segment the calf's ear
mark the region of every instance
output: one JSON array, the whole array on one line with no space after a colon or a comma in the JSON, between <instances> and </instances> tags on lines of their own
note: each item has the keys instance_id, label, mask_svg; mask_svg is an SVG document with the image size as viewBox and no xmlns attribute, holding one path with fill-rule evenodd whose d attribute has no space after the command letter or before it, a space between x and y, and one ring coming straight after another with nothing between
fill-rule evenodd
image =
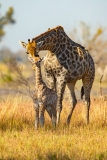
<instances>
[{"instance_id":1,"label":"calf's ear","mask_svg":"<svg viewBox=\"0 0 107 160\"><path fill-rule=\"evenodd\" d=\"M25 42L19 41L19 43L23 48L27 48L26 47L27 44Z\"/></svg>"}]
</instances>

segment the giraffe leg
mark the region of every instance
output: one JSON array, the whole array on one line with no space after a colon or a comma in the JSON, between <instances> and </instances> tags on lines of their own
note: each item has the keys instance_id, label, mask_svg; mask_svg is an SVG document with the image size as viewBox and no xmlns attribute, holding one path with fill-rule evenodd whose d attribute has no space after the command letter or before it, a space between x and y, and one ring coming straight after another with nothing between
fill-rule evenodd
<instances>
[{"instance_id":1,"label":"giraffe leg","mask_svg":"<svg viewBox=\"0 0 107 160\"><path fill-rule=\"evenodd\" d=\"M47 108L46 106L46 110L50 118L52 119L52 114L51 107L48 106Z\"/></svg>"},{"instance_id":2,"label":"giraffe leg","mask_svg":"<svg viewBox=\"0 0 107 160\"><path fill-rule=\"evenodd\" d=\"M90 104L90 94L93 82L94 78L90 77L86 76L88 77L84 77L83 80L82 78L84 91L85 97L85 105L86 115L85 113L86 124L89 124L89 118Z\"/></svg>"},{"instance_id":3,"label":"giraffe leg","mask_svg":"<svg viewBox=\"0 0 107 160\"><path fill-rule=\"evenodd\" d=\"M46 110L48 113L50 118L51 118L53 126L55 127L56 125L56 108L53 109L53 106L51 107L48 106L46 109Z\"/></svg>"},{"instance_id":4,"label":"giraffe leg","mask_svg":"<svg viewBox=\"0 0 107 160\"><path fill-rule=\"evenodd\" d=\"M67 125L69 125L72 115L72 114L77 103L77 101L74 90L75 84L76 82L72 83L67 83L67 84L70 94L69 94L71 99L71 103L68 117L67 118Z\"/></svg>"},{"instance_id":5,"label":"giraffe leg","mask_svg":"<svg viewBox=\"0 0 107 160\"><path fill-rule=\"evenodd\" d=\"M85 87L84 87L85 101L85 112L86 112L85 116L86 124L89 124L89 117L90 103L90 90Z\"/></svg>"},{"instance_id":6,"label":"giraffe leg","mask_svg":"<svg viewBox=\"0 0 107 160\"><path fill-rule=\"evenodd\" d=\"M52 109L52 123L55 128L56 126L56 108ZM53 105L53 107L54 107L54 106Z\"/></svg>"},{"instance_id":7,"label":"giraffe leg","mask_svg":"<svg viewBox=\"0 0 107 160\"><path fill-rule=\"evenodd\" d=\"M40 103L39 106L39 115L40 119L39 117L40 126L43 127L44 125L44 113L45 109L44 105Z\"/></svg>"},{"instance_id":8,"label":"giraffe leg","mask_svg":"<svg viewBox=\"0 0 107 160\"><path fill-rule=\"evenodd\" d=\"M60 115L62 108L62 103L63 95L65 90L66 82L64 81L58 81L60 82L57 81L56 85L57 95L57 99L58 97L57 102L56 108L57 114L57 119L56 123L59 124L60 120Z\"/></svg>"},{"instance_id":9,"label":"giraffe leg","mask_svg":"<svg viewBox=\"0 0 107 160\"><path fill-rule=\"evenodd\" d=\"M39 121L39 107L37 103L34 103L35 115L35 128L38 129Z\"/></svg>"}]
</instances>

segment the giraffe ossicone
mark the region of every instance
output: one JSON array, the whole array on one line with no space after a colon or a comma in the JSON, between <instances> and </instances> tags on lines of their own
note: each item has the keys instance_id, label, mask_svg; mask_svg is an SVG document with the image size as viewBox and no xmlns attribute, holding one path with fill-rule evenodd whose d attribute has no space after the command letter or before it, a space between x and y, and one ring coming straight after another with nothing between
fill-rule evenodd
<instances>
[{"instance_id":1,"label":"giraffe ossicone","mask_svg":"<svg viewBox=\"0 0 107 160\"><path fill-rule=\"evenodd\" d=\"M82 79L83 84L82 93L82 97L84 92L85 96L85 100L86 114L86 122L88 125L89 121L90 100L90 94L94 79L95 73L95 69L94 62L91 56L88 51L88 50L85 49L85 47L73 41L68 37L63 28L64 27L58 26L45 32L38 36L32 39L36 42L36 45L37 44L42 41L44 42L40 45L42 46L34 46L36 47L32 49L31 45L29 50L29 46L27 50L30 54L31 51L37 55L39 51L46 50L51 51L47 53L46 58L44 62L45 73L47 82L49 88L54 89L56 90L58 99L57 100L56 111L57 109L57 125L60 121L60 116L62 108L62 101L66 83L69 90L70 97L71 99L71 103L68 117L67 118L67 124L71 123L70 122L73 111L77 103L77 99L76 98L74 88L75 90L75 85L78 80Z\"/></svg>"}]
</instances>

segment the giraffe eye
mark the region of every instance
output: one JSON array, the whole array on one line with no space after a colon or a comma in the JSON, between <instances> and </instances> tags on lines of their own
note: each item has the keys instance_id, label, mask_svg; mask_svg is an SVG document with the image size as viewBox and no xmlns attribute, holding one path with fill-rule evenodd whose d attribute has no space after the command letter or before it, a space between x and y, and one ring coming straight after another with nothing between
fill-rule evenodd
<instances>
[{"instance_id":1,"label":"giraffe eye","mask_svg":"<svg viewBox=\"0 0 107 160\"><path fill-rule=\"evenodd\" d=\"M28 52L25 53L30 54Z\"/></svg>"}]
</instances>

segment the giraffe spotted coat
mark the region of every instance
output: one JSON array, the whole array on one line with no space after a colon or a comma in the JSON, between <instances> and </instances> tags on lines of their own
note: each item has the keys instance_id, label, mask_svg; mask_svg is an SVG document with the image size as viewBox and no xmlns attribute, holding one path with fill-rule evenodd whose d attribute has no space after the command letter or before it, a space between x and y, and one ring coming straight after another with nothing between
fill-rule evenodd
<instances>
[{"instance_id":1,"label":"giraffe spotted coat","mask_svg":"<svg viewBox=\"0 0 107 160\"><path fill-rule=\"evenodd\" d=\"M40 64L43 59L42 60L39 56L35 57L31 51L32 54L28 53L27 56L28 54L28 58L32 63L32 68L35 72L35 89L33 97L33 102L36 116L35 114L35 128L37 129L39 125L43 127L44 125L44 114L45 110L47 111L52 121L53 126L55 127L56 125L56 110L57 96L56 92L46 86L45 82L43 81L41 72L41 68ZM32 43L28 42L28 44L33 45Z\"/></svg>"},{"instance_id":2,"label":"giraffe spotted coat","mask_svg":"<svg viewBox=\"0 0 107 160\"><path fill-rule=\"evenodd\" d=\"M82 90L82 97L84 92L85 96L85 100L86 116L86 122L88 125L89 121L90 100L90 94L94 79L95 73L95 69L94 62L91 56L87 50L81 45L73 41L68 37L63 28L63 27L59 26L45 32L37 37L33 38L34 44L35 42L35 47L33 48L32 49L36 56L38 55L39 51L44 50L49 50L51 53L46 54L47 60L44 65L45 69L45 73L48 86L52 89L55 89L57 93L57 103L56 107L57 111L57 125L60 121L60 116L62 108L62 101L65 88L66 84L67 86L70 94L71 104L69 107L69 114L67 118L67 125L68 123L69 125L72 114L77 103L77 99L76 98L74 88L75 90L75 85L77 81L78 80L82 79L83 86L81 92ZM20 42L23 47L24 47L25 43L26 42ZM27 48L26 47L27 53L31 51Z\"/></svg>"}]
</instances>

